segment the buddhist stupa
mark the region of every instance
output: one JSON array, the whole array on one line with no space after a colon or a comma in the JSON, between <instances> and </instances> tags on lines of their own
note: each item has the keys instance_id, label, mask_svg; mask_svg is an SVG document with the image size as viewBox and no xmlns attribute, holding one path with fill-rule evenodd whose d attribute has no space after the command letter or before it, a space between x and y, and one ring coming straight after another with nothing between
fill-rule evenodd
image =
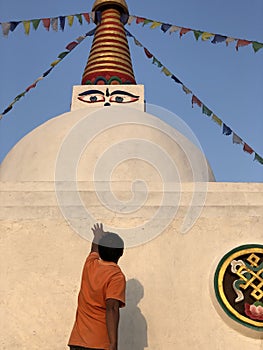
<instances>
[{"instance_id":1,"label":"buddhist stupa","mask_svg":"<svg viewBox=\"0 0 263 350\"><path fill-rule=\"evenodd\" d=\"M92 127L102 128L104 118L108 121L109 113L122 115L123 124L110 129L98 138L93 141L92 152L87 149L81 152L81 156L78 164L77 177L79 181L85 181L93 179L92 163L94 166L99 156L98 152L102 144L109 146L124 139L142 139L147 138L153 144L163 147L172 161L175 168L174 175L168 165L161 171L169 173L169 181L214 181L213 174L201 151L190 141L173 128L167 126L173 136L166 136L162 129L166 125L157 118L145 113L144 87L136 83L124 26L127 21L129 13L125 0L96 0L94 5L96 29L88 60L82 78L82 85L74 86L70 112L51 119L31 132L18 142L5 158L0 168L0 180L5 181L53 181L55 172L57 158L64 138L76 124L86 116L93 115L89 120ZM141 178L153 179L153 175L148 164L135 158L141 158L140 151L144 148L134 144L131 151L133 160L127 161L120 167L120 172L116 171L113 175L114 180ZM159 162L163 157L157 152L155 158L151 162ZM201 163L201 174L196 174L194 167L198 168ZM105 117L99 117L98 113L104 113ZM102 108L111 106L111 110ZM118 107L118 112L112 109Z\"/></svg>"},{"instance_id":2,"label":"buddhist stupa","mask_svg":"<svg viewBox=\"0 0 263 350\"><path fill-rule=\"evenodd\" d=\"M144 87L139 84L141 77L134 77L131 57L124 28L129 12L125 0L96 0L94 5L96 28L92 46L80 85L74 86L70 111L49 120L21 139L8 154L0 166L1 288L1 331L0 348L8 350L66 350L70 332L75 319L75 312L82 268L88 254L93 236L90 229L95 222L103 222L106 231L118 232L125 241L125 252L119 263L127 278L127 301L120 315L119 350L223 350L262 350L263 322L256 313L262 309L263 291L262 275L263 253L262 238L263 216L263 184L245 183L219 183L214 181L214 176L205 157L192 138L184 135L163 121L164 109L153 110L152 114L148 113L144 99Z\"/></svg>"}]
</instances>

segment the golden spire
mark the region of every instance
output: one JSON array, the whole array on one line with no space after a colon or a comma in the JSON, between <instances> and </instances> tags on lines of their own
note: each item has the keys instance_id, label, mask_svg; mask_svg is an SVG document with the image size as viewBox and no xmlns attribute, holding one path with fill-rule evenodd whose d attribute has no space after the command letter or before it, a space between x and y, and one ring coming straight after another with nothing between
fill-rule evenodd
<instances>
[{"instance_id":1,"label":"golden spire","mask_svg":"<svg viewBox=\"0 0 263 350\"><path fill-rule=\"evenodd\" d=\"M125 0L96 0L93 6L92 10L95 11L95 22L97 26L88 60L82 79L82 84L98 85L105 84L136 84L131 61L129 48L124 28L123 18L126 18L126 23L127 21L129 12Z\"/></svg>"}]
</instances>

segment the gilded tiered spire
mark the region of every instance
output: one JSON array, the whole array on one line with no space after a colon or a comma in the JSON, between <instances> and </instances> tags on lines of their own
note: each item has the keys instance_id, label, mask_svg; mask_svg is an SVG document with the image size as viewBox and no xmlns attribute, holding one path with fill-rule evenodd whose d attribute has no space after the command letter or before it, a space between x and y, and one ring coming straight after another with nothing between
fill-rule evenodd
<instances>
[{"instance_id":1,"label":"gilded tiered spire","mask_svg":"<svg viewBox=\"0 0 263 350\"><path fill-rule=\"evenodd\" d=\"M131 61L129 48L124 28L125 20L127 21L128 17L128 8L125 0L96 0L93 6L92 10L95 11L95 22L97 25L89 57L82 79L82 84L96 85L109 84L107 85L118 84L136 84Z\"/></svg>"}]
</instances>

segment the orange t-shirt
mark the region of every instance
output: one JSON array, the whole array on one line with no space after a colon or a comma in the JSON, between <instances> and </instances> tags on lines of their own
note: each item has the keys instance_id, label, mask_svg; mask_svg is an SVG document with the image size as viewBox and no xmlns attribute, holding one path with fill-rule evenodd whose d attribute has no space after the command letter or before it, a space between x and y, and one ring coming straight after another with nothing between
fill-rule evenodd
<instances>
[{"instance_id":1,"label":"orange t-shirt","mask_svg":"<svg viewBox=\"0 0 263 350\"><path fill-rule=\"evenodd\" d=\"M120 301L122 308L125 304L125 288L126 284L125 277L117 263L100 260L98 253L92 251L87 258L83 269L81 286L78 298L78 306L75 321L68 345L72 345L98 349L109 349L109 340L106 323L106 300L112 298Z\"/></svg>"}]
</instances>

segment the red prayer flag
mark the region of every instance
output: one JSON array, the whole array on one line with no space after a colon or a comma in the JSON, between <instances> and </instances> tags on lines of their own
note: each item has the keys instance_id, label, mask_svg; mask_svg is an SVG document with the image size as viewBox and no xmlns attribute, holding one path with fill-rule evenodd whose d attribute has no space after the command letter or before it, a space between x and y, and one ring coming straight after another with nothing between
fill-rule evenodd
<instances>
[{"instance_id":1,"label":"red prayer flag","mask_svg":"<svg viewBox=\"0 0 263 350\"><path fill-rule=\"evenodd\" d=\"M180 33L180 37L183 37L181 36L189 32L190 31L192 30L188 28L181 28Z\"/></svg>"},{"instance_id":2,"label":"red prayer flag","mask_svg":"<svg viewBox=\"0 0 263 350\"><path fill-rule=\"evenodd\" d=\"M27 92L31 89L36 87L36 83L33 84L26 88L26 92Z\"/></svg>"},{"instance_id":3,"label":"red prayer flag","mask_svg":"<svg viewBox=\"0 0 263 350\"><path fill-rule=\"evenodd\" d=\"M238 50L238 48L242 46L245 46L251 44L251 41L243 40L239 39L237 42L236 47L237 52Z\"/></svg>"},{"instance_id":4,"label":"red prayer flag","mask_svg":"<svg viewBox=\"0 0 263 350\"><path fill-rule=\"evenodd\" d=\"M145 18L140 17L136 17L136 24L138 24L144 22Z\"/></svg>"},{"instance_id":5,"label":"red prayer flag","mask_svg":"<svg viewBox=\"0 0 263 350\"><path fill-rule=\"evenodd\" d=\"M66 46L66 49L70 51L74 49L78 44L78 43L74 41L70 43Z\"/></svg>"},{"instance_id":6,"label":"red prayer flag","mask_svg":"<svg viewBox=\"0 0 263 350\"><path fill-rule=\"evenodd\" d=\"M194 95L192 97L192 108L194 104L197 104L200 108L202 106L202 102Z\"/></svg>"},{"instance_id":7,"label":"red prayer flag","mask_svg":"<svg viewBox=\"0 0 263 350\"><path fill-rule=\"evenodd\" d=\"M251 154L255 151L250 147L250 146L245 143L244 142L243 150L248 153Z\"/></svg>"},{"instance_id":8,"label":"red prayer flag","mask_svg":"<svg viewBox=\"0 0 263 350\"><path fill-rule=\"evenodd\" d=\"M83 15L87 22L90 23L90 17L89 13L83 13Z\"/></svg>"},{"instance_id":9,"label":"red prayer flag","mask_svg":"<svg viewBox=\"0 0 263 350\"><path fill-rule=\"evenodd\" d=\"M144 49L145 53L148 58L152 58L153 56L145 47Z\"/></svg>"},{"instance_id":10,"label":"red prayer flag","mask_svg":"<svg viewBox=\"0 0 263 350\"><path fill-rule=\"evenodd\" d=\"M49 31L50 26L50 22L51 22L50 18L45 18L43 19L42 20L43 24L45 28Z\"/></svg>"}]
</instances>

